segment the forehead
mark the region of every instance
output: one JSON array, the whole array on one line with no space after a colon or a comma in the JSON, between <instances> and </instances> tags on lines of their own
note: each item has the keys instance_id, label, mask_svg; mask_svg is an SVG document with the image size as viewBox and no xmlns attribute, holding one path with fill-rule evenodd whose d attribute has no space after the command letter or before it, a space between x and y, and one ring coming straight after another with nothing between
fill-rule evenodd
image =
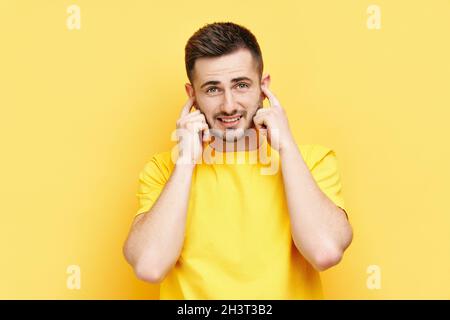
<instances>
[{"instance_id":1,"label":"forehead","mask_svg":"<svg viewBox=\"0 0 450 320\"><path fill-rule=\"evenodd\" d=\"M217 57L203 57L196 60L194 68L194 78L196 83L199 84L209 81L216 80L223 82L227 82L234 78L242 76L246 76L250 78L256 78L257 76L256 63L251 53L248 49L240 49L229 54Z\"/></svg>"}]
</instances>

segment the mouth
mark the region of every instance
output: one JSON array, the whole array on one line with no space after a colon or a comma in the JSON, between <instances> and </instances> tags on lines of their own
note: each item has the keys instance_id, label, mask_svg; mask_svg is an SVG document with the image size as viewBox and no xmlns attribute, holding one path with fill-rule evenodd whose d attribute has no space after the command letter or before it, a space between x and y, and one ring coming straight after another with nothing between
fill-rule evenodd
<instances>
[{"instance_id":1,"label":"mouth","mask_svg":"<svg viewBox=\"0 0 450 320\"><path fill-rule=\"evenodd\" d=\"M236 115L234 116L219 117L217 118L222 126L226 128L228 128L238 125L242 117L242 115Z\"/></svg>"}]
</instances>

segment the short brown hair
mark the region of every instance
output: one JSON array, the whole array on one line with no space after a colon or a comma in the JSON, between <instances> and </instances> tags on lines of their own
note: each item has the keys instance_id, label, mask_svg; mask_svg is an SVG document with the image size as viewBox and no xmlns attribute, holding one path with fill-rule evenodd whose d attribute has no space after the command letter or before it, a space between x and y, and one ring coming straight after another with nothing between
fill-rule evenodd
<instances>
[{"instance_id":1,"label":"short brown hair","mask_svg":"<svg viewBox=\"0 0 450 320\"><path fill-rule=\"evenodd\" d=\"M201 28L192 35L185 46L185 63L187 75L192 84L192 75L195 63L198 58L205 57L215 57L231 53L239 49L244 48L248 49L251 53L257 64L257 69L260 75L262 75L263 67L263 61L260 48L255 36L246 28L237 24L230 22L217 22L208 24Z\"/></svg>"}]
</instances>

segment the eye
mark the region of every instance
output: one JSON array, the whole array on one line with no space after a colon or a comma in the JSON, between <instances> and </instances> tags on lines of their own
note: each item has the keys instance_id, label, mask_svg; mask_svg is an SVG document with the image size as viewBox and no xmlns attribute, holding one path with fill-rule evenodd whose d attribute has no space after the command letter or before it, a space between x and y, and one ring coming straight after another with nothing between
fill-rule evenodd
<instances>
[{"instance_id":1,"label":"eye","mask_svg":"<svg viewBox=\"0 0 450 320\"><path fill-rule=\"evenodd\" d=\"M239 89L242 89L249 88L249 85L247 83L241 82L242 83L238 83L237 85Z\"/></svg>"},{"instance_id":2,"label":"eye","mask_svg":"<svg viewBox=\"0 0 450 320\"><path fill-rule=\"evenodd\" d=\"M216 93L218 89L217 87L210 87L205 91L208 93Z\"/></svg>"}]
</instances>

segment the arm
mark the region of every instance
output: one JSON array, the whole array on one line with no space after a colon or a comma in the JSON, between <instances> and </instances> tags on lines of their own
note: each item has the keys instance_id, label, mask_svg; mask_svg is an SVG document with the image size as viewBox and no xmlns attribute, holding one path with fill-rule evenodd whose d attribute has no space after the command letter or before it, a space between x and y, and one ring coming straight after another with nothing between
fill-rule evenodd
<instances>
[{"instance_id":1,"label":"arm","mask_svg":"<svg viewBox=\"0 0 450 320\"><path fill-rule=\"evenodd\" d=\"M260 109L256 114L253 120L257 129L267 128L267 137L273 148L279 151L285 192L287 201L291 225L292 238L298 250L313 266L316 270L323 271L338 263L341 259L345 250L350 244L352 240L352 229L343 210L335 205L319 188L305 163L290 131L288 121L284 110L277 99L264 83L261 88L270 103L270 108Z\"/></svg>"},{"instance_id":2,"label":"arm","mask_svg":"<svg viewBox=\"0 0 450 320\"><path fill-rule=\"evenodd\" d=\"M176 263L181 253L184 241L186 220L192 176L196 162L201 155L203 148L199 133L203 131L203 141L210 140L208 129L204 115L197 111L190 113L190 109L194 106L195 98L191 97L183 107L177 125L177 133L181 133L181 138L178 145L180 153L173 171L154 204L148 212L138 215L135 219L123 248L123 252L127 261L131 264L138 278L148 282L159 283Z\"/></svg>"},{"instance_id":3,"label":"arm","mask_svg":"<svg viewBox=\"0 0 450 320\"><path fill-rule=\"evenodd\" d=\"M350 244L352 240L352 229L344 211L333 203L319 188L294 142L280 150L282 172L291 223L291 231L294 243L303 256L319 271L323 271L337 264L341 259L345 250Z\"/></svg>"},{"instance_id":4,"label":"arm","mask_svg":"<svg viewBox=\"0 0 450 320\"><path fill-rule=\"evenodd\" d=\"M161 282L169 271L177 261L180 254L184 240L187 209L191 183L193 167L184 164L182 165L176 165L169 179L162 190L160 195L152 207L148 212L138 215L134 221L123 249L126 259L132 266L138 278L148 282L157 283Z\"/></svg>"}]
</instances>

